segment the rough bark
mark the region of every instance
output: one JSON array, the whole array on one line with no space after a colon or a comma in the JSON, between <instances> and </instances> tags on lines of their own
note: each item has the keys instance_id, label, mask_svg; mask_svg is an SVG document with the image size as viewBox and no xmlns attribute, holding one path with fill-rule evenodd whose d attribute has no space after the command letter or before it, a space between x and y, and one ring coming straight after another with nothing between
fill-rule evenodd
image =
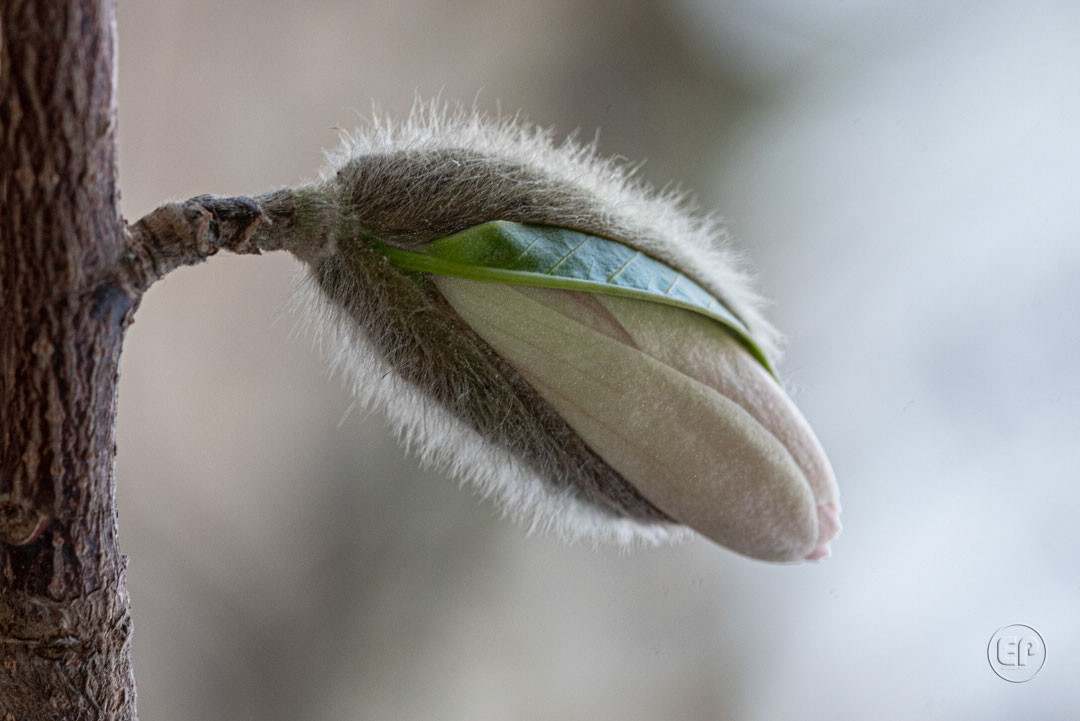
<instances>
[{"instance_id":1,"label":"rough bark","mask_svg":"<svg viewBox=\"0 0 1080 721\"><path fill-rule=\"evenodd\" d=\"M0 4L0 292L4 301L0 321L0 594L0 720L61 719L135 719L135 690L130 657L131 624L122 557L117 544L114 477L116 389L122 337L138 299L115 280L113 270L125 253L123 226L118 205L115 121L115 9L113 0L3 0Z\"/></svg>"}]
</instances>

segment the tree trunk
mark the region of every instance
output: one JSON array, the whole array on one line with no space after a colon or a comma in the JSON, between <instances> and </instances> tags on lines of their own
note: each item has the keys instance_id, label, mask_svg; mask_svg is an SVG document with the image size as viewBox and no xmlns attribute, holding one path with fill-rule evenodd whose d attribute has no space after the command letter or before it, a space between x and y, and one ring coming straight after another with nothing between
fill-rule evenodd
<instances>
[{"instance_id":1,"label":"tree trunk","mask_svg":"<svg viewBox=\"0 0 1080 721\"><path fill-rule=\"evenodd\" d=\"M114 478L116 393L122 337L139 298L113 272L125 255L123 224L118 207L115 119L115 9L113 0L1 0L0 7L0 333L0 575L0 721L48 719L135 719L135 690L130 657L131 625L123 559L117 545Z\"/></svg>"}]
</instances>

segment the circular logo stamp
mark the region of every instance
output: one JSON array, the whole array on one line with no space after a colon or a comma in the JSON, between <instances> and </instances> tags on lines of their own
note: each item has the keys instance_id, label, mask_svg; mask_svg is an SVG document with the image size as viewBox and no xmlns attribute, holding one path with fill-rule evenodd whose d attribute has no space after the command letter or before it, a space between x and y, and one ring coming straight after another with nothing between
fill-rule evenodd
<instances>
[{"instance_id":1,"label":"circular logo stamp","mask_svg":"<svg viewBox=\"0 0 1080 721\"><path fill-rule=\"evenodd\" d=\"M987 654L990 666L999 677L1010 682L1019 683L1028 681L1040 671L1045 661L1046 655L1045 643L1039 633L1027 625L1015 624L1000 628L992 636L988 645Z\"/></svg>"}]
</instances>

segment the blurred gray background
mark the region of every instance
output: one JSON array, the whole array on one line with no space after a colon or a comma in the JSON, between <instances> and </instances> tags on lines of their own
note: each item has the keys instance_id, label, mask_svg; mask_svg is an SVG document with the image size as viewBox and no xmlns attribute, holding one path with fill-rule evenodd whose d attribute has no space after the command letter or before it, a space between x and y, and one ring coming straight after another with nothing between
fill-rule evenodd
<instances>
[{"instance_id":1,"label":"blurred gray background","mask_svg":"<svg viewBox=\"0 0 1080 721\"><path fill-rule=\"evenodd\" d=\"M129 556L140 714L143 719L492 719L1066 719L1080 713L1080 482L1080 329L1080 137L1080 4L1072 2L660 0L126 1L120 3L120 122L123 210L133 220L168 198L255 192L314 176L326 148L376 102L404 115L417 94L516 112L565 132L599 133L601 151L647 161L641 173L656 184L678 181L731 220L791 341L782 372L830 454L841 483L845 531L821 565L773 566L747 560L703 541L627 554L532 537L438 473L423 472L388 435L381 418L354 411L288 304L298 266L286 257L220 257L169 276L149 293L130 333L122 368L118 465L121 542ZM987 665L987 645L994 630L1011 622L1033 625L1047 641L1047 663L1026 685L1003 682Z\"/></svg>"}]
</instances>

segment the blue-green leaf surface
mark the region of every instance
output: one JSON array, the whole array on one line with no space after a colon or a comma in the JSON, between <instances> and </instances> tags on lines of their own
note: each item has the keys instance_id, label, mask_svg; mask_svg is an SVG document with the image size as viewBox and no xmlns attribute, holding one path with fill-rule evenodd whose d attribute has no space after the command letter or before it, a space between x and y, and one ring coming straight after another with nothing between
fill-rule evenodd
<instances>
[{"instance_id":1,"label":"blue-green leaf surface","mask_svg":"<svg viewBox=\"0 0 1080 721\"><path fill-rule=\"evenodd\" d=\"M415 252L379 243L374 248L387 257L391 264L401 269L487 281L582 291L636 298L680 307L710 317L723 325L770 373L775 375L765 355L754 341L745 325L723 302L697 283L664 263L616 241L564 228L520 224L506 221L492 221L432 242L423 252Z\"/></svg>"}]
</instances>

